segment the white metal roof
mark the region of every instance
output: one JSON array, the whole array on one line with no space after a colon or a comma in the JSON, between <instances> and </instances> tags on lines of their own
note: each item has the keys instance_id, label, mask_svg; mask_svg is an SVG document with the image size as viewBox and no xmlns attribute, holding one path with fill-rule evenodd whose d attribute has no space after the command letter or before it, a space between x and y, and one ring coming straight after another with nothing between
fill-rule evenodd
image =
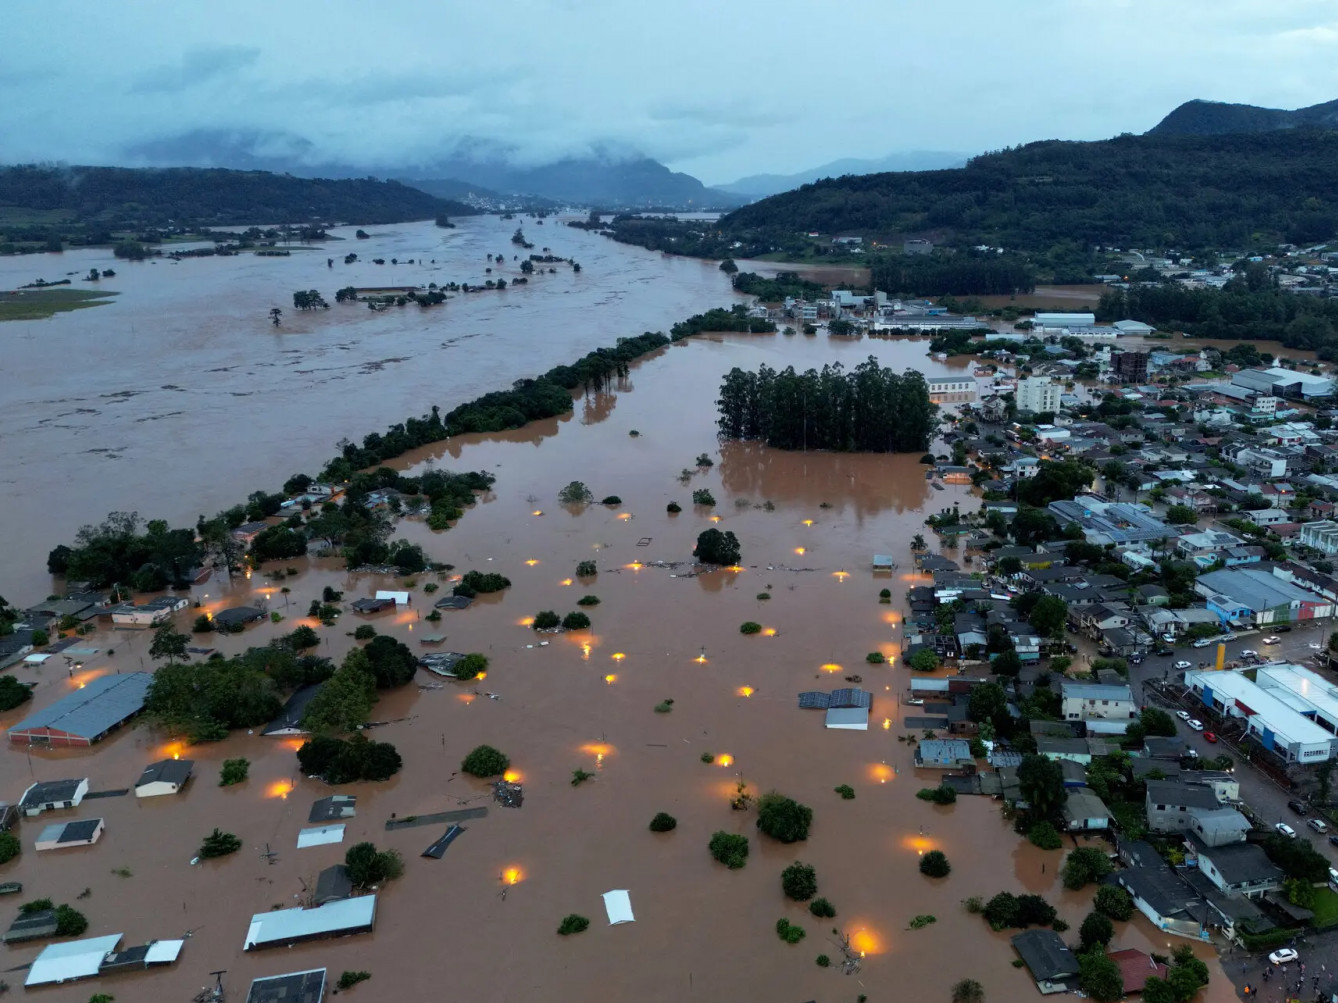
<instances>
[{"instance_id":1,"label":"white metal roof","mask_svg":"<svg viewBox=\"0 0 1338 1003\"><path fill-rule=\"evenodd\" d=\"M302 829L298 835L297 847L302 848L343 842L345 831L345 824L332 824L318 827Z\"/></svg>"},{"instance_id":2,"label":"white metal roof","mask_svg":"<svg viewBox=\"0 0 1338 1003\"><path fill-rule=\"evenodd\" d=\"M314 909L296 908L253 914L243 947L246 951L256 947L280 945L310 937L361 929L372 925L375 917L376 894L331 902Z\"/></svg>"},{"instance_id":3,"label":"white metal roof","mask_svg":"<svg viewBox=\"0 0 1338 1003\"><path fill-rule=\"evenodd\" d=\"M616 925L635 921L630 902L629 892L625 890L612 890L602 895L610 924Z\"/></svg>"},{"instance_id":4,"label":"white metal roof","mask_svg":"<svg viewBox=\"0 0 1338 1003\"><path fill-rule=\"evenodd\" d=\"M869 709L861 707L832 707L826 711L825 727L830 729L853 730L868 730Z\"/></svg>"},{"instance_id":5,"label":"white metal roof","mask_svg":"<svg viewBox=\"0 0 1338 1003\"><path fill-rule=\"evenodd\" d=\"M381 600L387 599L392 601L399 605L408 605L410 601L410 595L408 591L378 590L375 595L375 598Z\"/></svg>"},{"instance_id":6,"label":"white metal roof","mask_svg":"<svg viewBox=\"0 0 1338 1003\"><path fill-rule=\"evenodd\" d=\"M146 964L164 964L176 961L184 945L184 940L180 939L161 940L149 945L145 960Z\"/></svg>"},{"instance_id":7,"label":"white metal roof","mask_svg":"<svg viewBox=\"0 0 1338 1003\"><path fill-rule=\"evenodd\" d=\"M1331 721L1338 721L1338 688L1314 672L1296 664L1283 663L1260 666L1257 671L1257 684L1301 712L1317 710Z\"/></svg>"},{"instance_id":8,"label":"white metal roof","mask_svg":"<svg viewBox=\"0 0 1338 1003\"><path fill-rule=\"evenodd\" d=\"M1312 744L1328 744L1334 739L1334 735L1297 711L1290 705L1236 671L1189 671L1185 673L1186 686L1208 687L1228 703L1238 702L1259 718L1261 724L1289 743Z\"/></svg>"},{"instance_id":9,"label":"white metal roof","mask_svg":"<svg viewBox=\"0 0 1338 1003\"><path fill-rule=\"evenodd\" d=\"M96 976L106 954L116 949L122 938L120 933L70 942L51 944L44 948L32 965L25 980L25 986L31 986L62 982L74 979Z\"/></svg>"}]
</instances>

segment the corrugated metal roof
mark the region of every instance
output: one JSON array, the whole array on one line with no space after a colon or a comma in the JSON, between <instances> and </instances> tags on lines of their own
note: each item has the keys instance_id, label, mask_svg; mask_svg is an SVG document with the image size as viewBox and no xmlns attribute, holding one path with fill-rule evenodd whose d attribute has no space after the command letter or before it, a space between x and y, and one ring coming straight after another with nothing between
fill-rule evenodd
<instances>
[{"instance_id":1,"label":"corrugated metal roof","mask_svg":"<svg viewBox=\"0 0 1338 1003\"><path fill-rule=\"evenodd\" d=\"M297 848L302 848L343 842L345 832L345 824L336 824L304 829L300 831L297 841Z\"/></svg>"},{"instance_id":2,"label":"corrugated metal roof","mask_svg":"<svg viewBox=\"0 0 1338 1003\"><path fill-rule=\"evenodd\" d=\"M326 969L322 968L301 972L274 976L253 980L245 1003L320 1003L324 996Z\"/></svg>"},{"instance_id":3,"label":"corrugated metal roof","mask_svg":"<svg viewBox=\"0 0 1338 1003\"><path fill-rule=\"evenodd\" d=\"M120 942L123 935L119 933L95 938L47 945L32 964L24 983L27 987L96 976L104 956L114 950Z\"/></svg>"},{"instance_id":4,"label":"corrugated metal roof","mask_svg":"<svg viewBox=\"0 0 1338 1003\"><path fill-rule=\"evenodd\" d=\"M11 738L23 736L41 729L52 729L68 733L91 741L140 711L144 706L147 690L153 678L151 673L129 673L97 677L75 692L25 719L8 730Z\"/></svg>"},{"instance_id":5,"label":"corrugated metal roof","mask_svg":"<svg viewBox=\"0 0 1338 1003\"><path fill-rule=\"evenodd\" d=\"M145 960L146 964L162 964L174 962L179 955L184 945L184 940L179 939L159 940L149 945Z\"/></svg>"},{"instance_id":6,"label":"corrugated metal roof","mask_svg":"<svg viewBox=\"0 0 1338 1003\"><path fill-rule=\"evenodd\" d=\"M309 938L361 930L373 926L375 912L376 894L331 902L314 909L296 908L272 911L253 915L243 947L244 951L260 947L277 946Z\"/></svg>"}]
</instances>

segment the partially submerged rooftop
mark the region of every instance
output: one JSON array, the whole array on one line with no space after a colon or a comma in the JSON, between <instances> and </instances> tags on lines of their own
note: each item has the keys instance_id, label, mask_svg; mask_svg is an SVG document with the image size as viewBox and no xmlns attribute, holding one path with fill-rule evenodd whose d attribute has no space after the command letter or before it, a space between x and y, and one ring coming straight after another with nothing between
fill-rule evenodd
<instances>
[{"instance_id":1,"label":"partially submerged rooftop","mask_svg":"<svg viewBox=\"0 0 1338 1003\"><path fill-rule=\"evenodd\" d=\"M324 997L326 969L322 968L293 973L266 977L253 980L244 1003L321 1003Z\"/></svg>"}]
</instances>

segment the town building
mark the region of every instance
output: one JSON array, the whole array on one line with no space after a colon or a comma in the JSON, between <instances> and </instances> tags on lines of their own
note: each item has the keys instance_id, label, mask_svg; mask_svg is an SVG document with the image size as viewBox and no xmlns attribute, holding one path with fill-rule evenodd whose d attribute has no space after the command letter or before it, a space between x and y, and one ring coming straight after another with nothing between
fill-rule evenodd
<instances>
[{"instance_id":1,"label":"town building","mask_svg":"<svg viewBox=\"0 0 1338 1003\"><path fill-rule=\"evenodd\" d=\"M1068 981L1075 978L1079 971L1078 959L1054 930L1034 929L1013 936L1011 942L1034 979L1041 994L1068 992L1070 988Z\"/></svg>"},{"instance_id":2,"label":"town building","mask_svg":"<svg viewBox=\"0 0 1338 1003\"><path fill-rule=\"evenodd\" d=\"M1086 721L1096 719L1129 721L1137 715L1138 710L1129 685L1107 685L1066 681L1061 684L1062 715L1066 721Z\"/></svg>"},{"instance_id":3,"label":"town building","mask_svg":"<svg viewBox=\"0 0 1338 1003\"><path fill-rule=\"evenodd\" d=\"M90 746L143 710L148 688L153 678L151 673L140 672L98 676L50 706L31 715L10 728L7 734L11 742L63 747L76 746Z\"/></svg>"},{"instance_id":4,"label":"town building","mask_svg":"<svg viewBox=\"0 0 1338 1003\"><path fill-rule=\"evenodd\" d=\"M1273 864L1259 844L1244 842L1211 847L1191 833L1189 842L1197 857L1199 870L1224 894L1255 897L1282 887L1284 875L1280 868Z\"/></svg>"},{"instance_id":5,"label":"town building","mask_svg":"<svg viewBox=\"0 0 1338 1003\"><path fill-rule=\"evenodd\" d=\"M971 377L925 377L930 395L967 394L974 396L977 388L975 379Z\"/></svg>"},{"instance_id":6,"label":"town building","mask_svg":"<svg viewBox=\"0 0 1338 1003\"><path fill-rule=\"evenodd\" d=\"M373 930L377 895L372 894L333 902L314 908L299 907L269 911L253 915L242 948L246 951L270 947L288 946L311 940L369 932Z\"/></svg>"},{"instance_id":7,"label":"town building","mask_svg":"<svg viewBox=\"0 0 1338 1003\"><path fill-rule=\"evenodd\" d=\"M1185 673L1185 684L1210 710L1245 724L1248 733L1259 741L1261 745L1284 761L1307 764L1329 761L1338 749L1338 737L1297 708L1296 694L1279 685L1266 689L1244 675L1243 671L1204 671L1192 670Z\"/></svg>"},{"instance_id":8,"label":"town building","mask_svg":"<svg viewBox=\"0 0 1338 1003\"><path fill-rule=\"evenodd\" d=\"M322 1003L325 995L326 969L322 968L287 974L260 978L252 981L245 1003Z\"/></svg>"},{"instance_id":9,"label":"town building","mask_svg":"<svg viewBox=\"0 0 1338 1003\"><path fill-rule=\"evenodd\" d=\"M1065 330L1076 327L1094 327L1096 322L1095 313L1087 312L1037 312L1033 319L1035 327L1042 330L1051 331Z\"/></svg>"},{"instance_id":10,"label":"town building","mask_svg":"<svg viewBox=\"0 0 1338 1003\"><path fill-rule=\"evenodd\" d=\"M43 828L35 840L35 850L42 851L62 849L80 846L91 846L99 840L105 828L105 820L101 818L89 819L54 823Z\"/></svg>"},{"instance_id":11,"label":"town building","mask_svg":"<svg viewBox=\"0 0 1338 1003\"><path fill-rule=\"evenodd\" d=\"M1110 371L1122 382L1129 383L1142 383L1147 381L1149 353L1136 351L1116 351L1111 353Z\"/></svg>"},{"instance_id":12,"label":"town building","mask_svg":"<svg viewBox=\"0 0 1338 1003\"><path fill-rule=\"evenodd\" d=\"M1338 554L1338 523L1331 520L1323 520L1305 523L1301 527L1297 538L1301 544L1329 555Z\"/></svg>"},{"instance_id":13,"label":"town building","mask_svg":"<svg viewBox=\"0 0 1338 1003\"><path fill-rule=\"evenodd\" d=\"M45 811L77 807L88 793L90 783L87 778L34 782L23 792L18 805L20 813L30 817L38 815Z\"/></svg>"},{"instance_id":14,"label":"town building","mask_svg":"<svg viewBox=\"0 0 1338 1003\"><path fill-rule=\"evenodd\" d=\"M1334 616L1334 602L1259 568L1245 567L1230 567L1200 575L1195 584L1195 591L1204 597L1207 608L1218 615L1223 621L1242 626L1265 627L1269 624L1311 620Z\"/></svg>"},{"instance_id":15,"label":"town building","mask_svg":"<svg viewBox=\"0 0 1338 1003\"><path fill-rule=\"evenodd\" d=\"M1059 411L1062 386L1044 377L1028 377L1018 381L1015 393L1015 403L1018 411L1036 414Z\"/></svg>"},{"instance_id":16,"label":"town building","mask_svg":"<svg viewBox=\"0 0 1338 1003\"><path fill-rule=\"evenodd\" d=\"M194 761L186 759L164 759L149 765L144 770L135 785L136 797L150 797L177 794L192 774Z\"/></svg>"},{"instance_id":17,"label":"town building","mask_svg":"<svg viewBox=\"0 0 1338 1003\"><path fill-rule=\"evenodd\" d=\"M1265 369L1244 369L1232 374L1231 383L1264 395L1297 399L1320 399L1332 396L1334 387L1332 379L1279 367Z\"/></svg>"},{"instance_id":18,"label":"town building","mask_svg":"<svg viewBox=\"0 0 1338 1003\"><path fill-rule=\"evenodd\" d=\"M1211 789L1178 781L1147 780L1146 785L1145 805L1149 832L1195 834L1206 845L1213 847L1244 841L1251 824L1241 813L1232 808L1221 805Z\"/></svg>"},{"instance_id":19,"label":"town building","mask_svg":"<svg viewBox=\"0 0 1338 1003\"><path fill-rule=\"evenodd\" d=\"M1152 513L1151 509L1142 504L1105 501L1092 495L1080 495L1074 499L1051 502L1046 509L1063 524L1074 523L1079 525L1087 542L1103 546L1110 544L1126 544L1174 538L1176 534L1167 524Z\"/></svg>"},{"instance_id":20,"label":"town building","mask_svg":"<svg viewBox=\"0 0 1338 1003\"><path fill-rule=\"evenodd\" d=\"M140 605L129 603L113 607L110 612L114 628L150 628L155 627L168 620L173 613L186 608L189 603L185 597L169 596L156 599Z\"/></svg>"}]
</instances>

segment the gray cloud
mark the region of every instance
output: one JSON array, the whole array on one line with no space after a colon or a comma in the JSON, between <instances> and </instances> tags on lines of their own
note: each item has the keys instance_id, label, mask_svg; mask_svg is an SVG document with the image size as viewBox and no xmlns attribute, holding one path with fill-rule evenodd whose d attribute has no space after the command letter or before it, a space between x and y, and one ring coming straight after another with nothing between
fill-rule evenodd
<instances>
[{"instance_id":1,"label":"gray cloud","mask_svg":"<svg viewBox=\"0 0 1338 1003\"><path fill-rule=\"evenodd\" d=\"M428 164L467 145L530 163L602 149L642 151L710 182L763 171L789 172L841 157L875 157L910 149L976 151L1044 138L1086 139L1146 130L1182 101L1197 97L1290 108L1338 98L1338 14L1330 0L1037 0L1007 5L994 0L843 0L838 4L804 0L677 0L667 5L622 0L499 0L487 6L424 0L381 0L376 5L298 0L239 0L206 6L143 0L135 4L91 6L76 0L10 0L6 8L5 101L0 104L0 157L101 163L181 155L203 136L221 137L257 158L290 155L310 164L343 162L355 167Z\"/></svg>"}]
</instances>

